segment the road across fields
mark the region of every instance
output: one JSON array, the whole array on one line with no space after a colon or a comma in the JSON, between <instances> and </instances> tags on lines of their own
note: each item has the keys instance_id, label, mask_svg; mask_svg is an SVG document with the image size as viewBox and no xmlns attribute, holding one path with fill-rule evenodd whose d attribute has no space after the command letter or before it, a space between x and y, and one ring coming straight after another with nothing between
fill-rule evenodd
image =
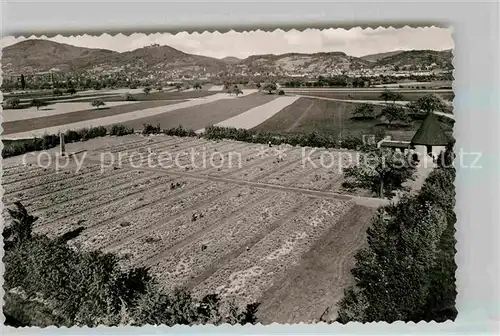
<instances>
[{"instance_id":1,"label":"road across fields","mask_svg":"<svg viewBox=\"0 0 500 336\"><path fill-rule=\"evenodd\" d=\"M225 120L215 125L225 127L230 127L250 129L260 124L282 110L284 108L290 105L300 98L298 97L280 97L269 102L255 107L243 113L237 115L231 118ZM201 129L196 132L203 132L205 129Z\"/></svg>"}]
</instances>

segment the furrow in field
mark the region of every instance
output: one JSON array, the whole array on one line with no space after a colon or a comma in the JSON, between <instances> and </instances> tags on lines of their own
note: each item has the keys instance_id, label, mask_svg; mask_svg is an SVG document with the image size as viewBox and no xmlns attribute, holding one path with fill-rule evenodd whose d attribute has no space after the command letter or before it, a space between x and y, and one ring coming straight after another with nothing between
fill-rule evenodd
<instances>
[{"instance_id":1,"label":"furrow in field","mask_svg":"<svg viewBox=\"0 0 500 336\"><path fill-rule=\"evenodd\" d=\"M201 276L212 267L218 267L226 255L249 248L253 239L273 230L282 223L283 214L288 214L299 203L303 202L307 197L301 195L279 194L271 191L266 198L261 198L260 202L244 211L237 211L234 215L219 222L217 226L181 247L175 250L170 250L162 256L152 270L158 274L158 278L164 289L169 290L179 286L183 286Z\"/></svg>"},{"instance_id":2,"label":"furrow in field","mask_svg":"<svg viewBox=\"0 0 500 336\"><path fill-rule=\"evenodd\" d=\"M44 184L32 187L28 191L22 190L7 194L7 199L5 204L10 204L16 201L26 201L54 193L70 189L93 182L97 179L105 179L126 173L126 171L119 171L112 169L107 169L100 173L93 171L83 174L79 174L57 182L48 184Z\"/></svg>"},{"instance_id":3,"label":"furrow in field","mask_svg":"<svg viewBox=\"0 0 500 336\"><path fill-rule=\"evenodd\" d=\"M31 189L52 183L59 182L63 182L68 179L76 176L80 176L87 173L99 171L101 166L97 165L86 165L81 168L77 173L76 168L66 169L61 171L57 171L52 169L47 168L47 175L38 176L33 178L29 178L9 184L3 185L5 194L13 193L18 191L22 191L26 194L30 193Z\"/></svg>"},{"instance_id":4,"label":"furrow in field","mask_svg":"<svg viewBox=\"0 0 500 336\"><path fill-rule=\"evenodd\" d=\"M241 173L243 174L257 166L261 165L272 164L271 162L276 161L278 157L276 152L272 150L268 150L269 148L265 146L252 144L244 148L244 149L241 153L241 165L233 165L231 166L225 165L220 169L216 167L206 170L201 174L212 176L233 176ZM292 147L281 146L286 156L292 151Z\"/></svg>"},{"instance_id":5,"label":"furrow in field","mask_svg":"<svg viewBox=\"0 0 500 336\"><path fill-rule=\"evenodd\" d=\"M283 279L289 267L298 263L302 254L310 249L314 242L319 238L336 223L339 218L352 206L352 202L345 202L322 199L316 201L293 218L279 227L253 246L251 250L240 255L226 264L205 281L194 288L195 294L200 295L207 294L208 292L220 294L223 298L235 298L239 304L257 302L265 290Z\"/></svg>"},{"instance_id":6,"label":"furrow in field","mask_svg":"<svg viewBox=\"0 0 500 336\"><path fill-rule=\"evenodd\" d=\"M34 211L39 212L60 204L80 200L84 201L89 197L100 197L101 191L106 192L114 192L123 188L127 188L141 181L141 179L151 177L153 173L134 170L112 175L105 179L98 179L91 182L80 185L70 190L66 189L61 192L57 192L34 200L31 200L27 203L25 205L29 211Z\"/></svg>"},{"instance_id":7,"label":"furrow in field","mask_svg":"<svg viewBox=\"0 0 500 336\"><path fill-rule=\"evenodd\" d=\"M248 168L238 172L231 174L231 177L237 179L251 181L257 176L264 176L271 173L275 171L279 171L282 167L287 165L289 161L295 161L301 158L301 154L300 150L295 149L291 148L287 148L285 153L281 158L277 156L273 155L265 159L259 160L262 162L256 161L254 165Z\"/></svg>"},{"instance_id":8,"label":"furrow in field","mask_svg":"<svg viewBox=\"0 0 500 336\"><path fill-rule=\"evenodd\" d=\"M149 267L158 263L163 259L171 255L173 251L205 234L216 226L237 216L247 209L259 204L270 195L267 191L255 188L243 188L239 190L230 189L230 186L225 189L229 191L218 197L211 197L205 202L191 203L192 209L180 212L179 216L155 226L157 229L139 233L120 246L116 244L123 253L128 251L132 252L129 262L132 264L142 263ZM192 222L192 213L202 214L204 216ZM138 241L142 241L142 244L137 244ZM233 205L229 208L227 204ZM159 249L163 252L158 253Z\"/></svg>"},{"instance_id":9,"label":"furrow in field","mask_svg":"<svg viewBox=\"0 0 500 336\"><path fill-rule=\"evenodd\" d=\"M134 141L120 144L112 146L103 146L95 150L95 151L112 153L116 153L133 149L149 144L155 144L172 143L175 139L161 137L143 137L139 140Z\"/></svg>"},{"instance_id":10,"label":"furrow in field","mask_svg":"<svg viewBox=\"0 0 500 336\"><path fill-rule=\"evenodd\" d=\"M43 169L38 166L39 165L31 164L22 164L21 162L21 164L13 166L7 167L2 167L3 173L2 180L5 180L6 177L9 177L15 175L19 176L23 176L31 173L31 171L36 171L34 170Z\"/></svg>"},{"instance_id":11,"label":"furrow in field","mask_svg":"<svg viewBox=\"0 0 500 336\"><path fill-rule=\"evenodd\" d=\"M105 190L99 189L96 193L72 200L62 204L58 204L45 210L34 212L39 218L35 226L41 226L84 212L89 209L107 204L120 198L146 191L150 188L162 184L164 185L168 182L172 180L173 177L161 175L146 176L147 174L141 171L140 174L145 176L137 180L118 187Z\"/></svg>"},{"instance_id":12,"label":"furrow in field","mask_svg":"<svg viewBox=\"0 0 500 336\"><path fill-rule=\"evenodd\" d=\"M178 164L171 160L160 160L160 164L172 171L177 172L187 171L194 172L200 172L202 173L207 170L212 169L214 165L219 165L220 157L224 157L226 161L233 160L233 155L235 164L238 164L238 154L233 153L239 153L241 149L247 146L246 144L237 143L235 144L227 144L214 142L208 144L208 146L203 146L201 150L195 151L195 156L187 152L185 157L179 159Z\"/></svg>"},{"instance_id":13,"label":"furrow in field","mask_svg":"<svg viewBox=\"0 0 500 336\"><path fill-rule=\"evenodd\" d=\"M107 252L114 250L117 246L132 241L135 245L141 236L147 236L150 231L157 231L174 216L187 211L194 207L201 202L219 197L231 188L229 184L215 183L202 183L196 187L179 194L174 194L167 199L163 199L155 204L151 204L136 211L127 213L111 221L107 221L101 224L99 230L94 232L88 232L87 235L93 237L89 239L82 238L81 240L86 248L99 249L105 248Z\"/></svg>"},{"instance_id":14,"label":"furrow in field","mask_svg":"<svg viewBox=\"0 0 500 336\"><path fill-rule=\"evenodd\" d=\"M147 192L142 191L129 196L113 200L113 201L95 208L89 209L73 217L61 220L52 224L53 227L58 226L58 232L62 232L66 231L78 222L85 222L86 231L81 236L87 235L91 236L89 232L98 232L104 227L113 221L117 221L125 215L136 212L143 208L151 206L155 204L164 202L171 197L177 197L178 195L190 192L200 184L200 181L195 181L188 179L180 179L176 180L173 179L163 184L155 186L147 190ZM175 189L170 189L170 181L178 183L182 186ZM92 222L88 218L95 218Z\"/></svg>"}]
</instances>

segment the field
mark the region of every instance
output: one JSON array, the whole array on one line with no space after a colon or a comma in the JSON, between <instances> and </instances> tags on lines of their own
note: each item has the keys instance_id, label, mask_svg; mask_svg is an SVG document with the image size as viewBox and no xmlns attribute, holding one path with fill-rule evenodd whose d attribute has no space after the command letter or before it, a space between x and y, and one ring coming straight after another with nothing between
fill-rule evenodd
<instances>
[{"instance_id":1,"label":"field","mask_svg":"<svg viewBox=\"0 0 500 336\"><path fill-rule=\"evenodd\" d=\"M385 128L378 119L370 120L357 120L353 119L353 113L358 103L325 100L312 98L306 98L302 97L294 103L285 108L253 129L262 132L278 132L301 133L307 133L315 131L323 133L336 135L340 134L347 135L360 136L364 134L377 134L380 128ZM410 140L418 127L420 122L413 122L407 126L385 131L387 134L391 134L396 138L403 140ZM375 113L379 114L382 106L374 106Z\"/></svg>"},{"instance_id":2,"label":"field","mask_svg":"<svg viewBox=\"0 0 500 336\"><path fill-rule=\"evenodd\" d=\"M326 308L332 313L344 287L353 281L348 271L353 262L353 254L365 241L364 234L373 212L384 201L367 197L353 197L338 193L343 178L339 166L349 152L329 152L333 160L330 168L318 168L302 162L303 148L283 146L279 149L284 153L280 161L275 147L264 153L261 145L227 141L215 142L194 138L128 136L121 140L92 139L83 144L89 151L79 156L85 163L80 171L73 163L61 171L41 168L29 161L27 166L20 165L20 157L4 159L3 186L5 190L4 203L7 208L18 199L39 218L35 225L35 231L53 236L81 228L81 233L69 243L81 249L117 252L124 267L149 266L165 290L178 286L187 286L197 295L214 292L243 304L261 300L266 322L293 322L318 320ZM167 152L174 156L192 149L202 154L194 157L179 156L178 164L171 168L169 158L161 155L147 164L149 150L157 154ZM121 156L121 165L115 160L113 166L109 153ZM317 163L321 152L314 152L309 157ZM193 214L203 215L193 220Z\"/></svg>"},{"instance_id":3,"label":"field","mask_svg":"<svg viewBox=\"0 0 500 336\"><path fill-rule=\"evenodd\" d=\"M310 88L284 88L285 92L287 93L310 96L339 99L352 100L381 100L380 95L384 90L383 88L347 89L316 88L308 89ZM453 100L454 94L451 89L440 90L428 89L392 89L390 91L402 93L402 101L412 101L431 93L436 94L447 100Z\"/></svg>"}]
</instances>

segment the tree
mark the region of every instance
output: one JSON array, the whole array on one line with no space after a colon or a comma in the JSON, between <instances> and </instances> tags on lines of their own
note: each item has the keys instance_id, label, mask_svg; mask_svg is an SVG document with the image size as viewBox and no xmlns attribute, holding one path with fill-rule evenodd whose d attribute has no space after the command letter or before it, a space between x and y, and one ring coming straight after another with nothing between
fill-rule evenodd
<instances>
[{"instance_id":1,"label":"tree","mask_svg":"<svg viewBox=\"0 0 500 336\"><path fill-rule=\"evenodd\" d=\"M201 90L202 88L201 84L199 83L195 83L193 86L193 88L197 90Z\"/></svg>"},{"instance_id":2,"label":"tree","mask_svg":"<svg viewBox=\"0 0 500 336\"><path fill-rule=\"evenodd\" d=\"M257 89L260 89L261 88L261 84L259 83L256 84Z\"/></svg>"},{"instance_id":3,"label":"tree","mask_svg":"<svg viewBox=\"0 0 500 336\"><path fill-rule=\"evenodd\" d=\"M455 277L456 265L454 261L455 250L454 227L456 220L454 209L455 191L454 186L455 174L453 169L436 168L428 176L418 195L404 198L398 203L380 209L367 232L368 247L359 251L355 257L356 264L352 271L356 284L345 291L345 296L339 303L338 322L345 323L352 321L367 322L382 321L390 323L394 321L431 321L442 322L456 317L455 300L456 296Z\"/></svg>"},{"instance_id":4,"label":"tree","mask_svg":"<svg viewBox=\"0 0 500 336\"><path fill-rule=\"evenodd\" d=\"M13 204L17 207L15 209L11 209L7 208L8 213L12 219L11 225L5 227L3 232L3 236L6 250L13 246L17 246L26 242L31 239L34 222L39 218L35 216L29 215L26 209L21 202L18 201Z\"/></svg>"},{"instance_id":5,"label":"tree","mask_svg":"<svg viewBox=\"0 0 500 336\"><path fill-rule=\"evenodd\" d=\"M358 119L374 119L375 117L375 113L374 106L375 105L367 103L363 103L365 104L361 104L357 105L355 110L352 114Z\"/></svg>"},{"instance_id":6,"label":"tree","mask_svg":"<svg viewBox=\"0 0 500 336\"><path fill-rule=\"evenodd\" d=\"M430 113L432 113L436 111L441 112L447 112L447 106L442 98L434 94L429 94L420 98L413 102L408 105L409 110L415 115L421 115L425 116Z\"/></svg>"},{"instance_id":7,"label":"tree","mask_svg":"<svg viewBox=\"0 0 500 336\"><path fill-rule=\"evenodd\" d=\"M395 104L389 104L391 105L384 106L381 111L380 116L382 116L386 118L390 124L394 121L398 120L403 122L407 120L407 116L405 112L404 108Z\"/></svg>"},{"instance_id":8,"label":"tree","mask_svg":"<svg viewBox=\"0 0 500 336\"><path fill-rule=\"evenodd\" d=\"M369 190L381 197L387 196L391 199L393 191L403 189L403 183L412 178L415 168L410 163L405 154L388 149L379 148L363 153L359 165L347 168L344 172L347 179L344 185L356 188L361 188Z\"/></svg>"},{"instance_id":9,"label":"tree","mask_svg":"<svg viewBox=\"0 0 500 336\"><path fill-rule=\"evenodd\" d=\"M94 327L102 324L109 326L125 325L164 324L171 326L178 324L191 325L205 323L219 324L224 323L256 323L255 315L258 304L247 305L243 310L235 306L229 301L224 301L217 295L209 294L201 298L195 298L185 289L176 289L169 293L162 292L159 285L146 268L121 269L118 256L97 251L82 251L68 246L67 241L73 238L81 231L81 227L56 238L33 234L32 229L36 217L30 216L20 202L16 202L17 209L8 211L13 220L4 229L5 252L3 261L5 266L4 281L5 293L17 300L7 299L3 308L8 321L20 326L85 326Z\"/></svg>"},{"instance_id":10,"label":"tree","mask_svg":"<svg viewBox=\"0 0 500 336\"><path fill-rule=\"evenodd\" d=\"M97 100L93 100L91 103L92 106L97 108L98 109L101 107L99 106L104 106L105 104L102 100L96 99Z\"/></svg>"},{"instance_id":11,"label":"tree","mask_svg":"<svg viewBox=\"0 0 500 336\"><path fill-rule=\"evenodd\" d=\"M389 101L395 101L395 93L391 91L386 88L382 93L380 96L380 98L384 100L387 105L388 100Z\"/></svg>"},{"instance_id":12,"label":"tree","mask_svg":"<svg viewBox=\"0 0 500 336\"><path fill-rule=\"evenodd\" d=\"M30 104L30 105L36 107L38 112L40 107L43 107L48 105L49 104L45 101L40 99L33 98Z\"/></svg>"},{"instance_id":13,"label":"tree","mask_svg":"<svg viewBox=\"0 0 500 336\"><path fill-rule=\"evenodd\" d=\"M269 94L272 94L273 91L277 90L277 88L276 84L272 83L267 83L263 88L266 92L267 90Z\"/></svg>"},{"instance_id":14,"label":"tree","mask_svg":"<svg viewBox=\"0 0 500 336\"><path fill-rule=\"evenodd\" d=\"M26 85L25 78L23 74L22 73L20 79L21 89L24 90L25 90Z\"/></svg>"},{"instance_id":15,"label":"tree","mask_svg":"<svg viewBox=\"0 0 500 336\"><path fill-rule=\"evenodd\" d=\"M181 91L182 87L182 85L180 84L176 84L176 89L179 91Z\"/></svg>"},{"instance_id":16,"label":"tree","mask_svg":"<svg viewBox=\"0 0 500 336\"><path fill-rule=\"evenodd\" d=\"M147 95L150 93L151 89L150 87L145 87L143 90L143 92Z\"/></svg>"}]
</instances>

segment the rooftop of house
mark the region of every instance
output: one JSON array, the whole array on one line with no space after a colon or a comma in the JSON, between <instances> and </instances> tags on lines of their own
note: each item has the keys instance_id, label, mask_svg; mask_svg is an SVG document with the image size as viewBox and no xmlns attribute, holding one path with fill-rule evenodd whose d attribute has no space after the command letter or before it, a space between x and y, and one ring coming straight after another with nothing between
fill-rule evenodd
<instances>
[{"instance_id":1,"label":"rooftop of house","mask_svg":"<svg viewBox=\"0 0 500 336\"><path fill-rule=\"evenodd\" d=\"M425 119L413 137L411 141L411 145L421 145L440 146L444 146L448 144L450 140L442 129L440 124L435 114L431 112Z\"/></svg>"}]
</instances>

